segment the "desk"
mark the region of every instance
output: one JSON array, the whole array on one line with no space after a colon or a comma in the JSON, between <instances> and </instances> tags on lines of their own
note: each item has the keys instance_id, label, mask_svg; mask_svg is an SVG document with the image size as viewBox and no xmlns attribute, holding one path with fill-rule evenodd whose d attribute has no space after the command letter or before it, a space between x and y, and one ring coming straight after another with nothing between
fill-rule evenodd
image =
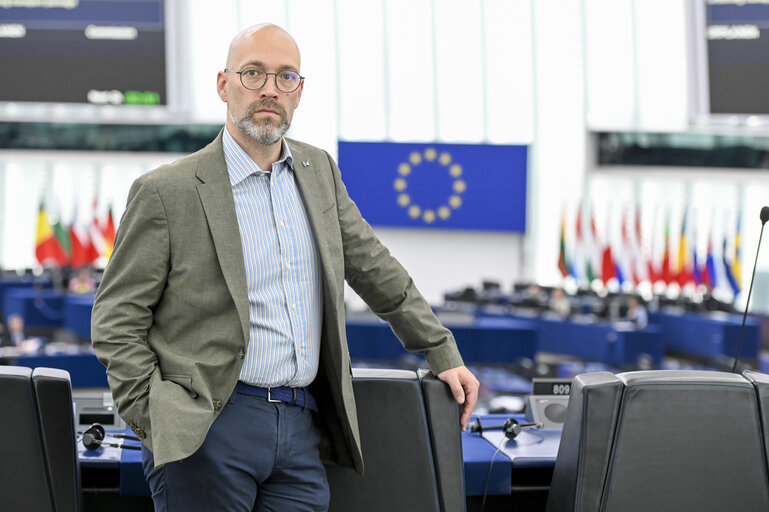
<instances>
[{"instance_id":1,"label":"desk","mask_svg":"<svg viewBox=\"0 0 769 512\"><path fill-rule=\"evenodd\" d=\"M523 431L513 440L507 440L502 432L498 430L485 431L482 438L479 434L469 432L469 428L462 436L466 491L467 496L478 496L483 495L488 474L488 495L503 495L518 491L543 490L548 487L557 455L561 434L561 430L542 430L536 429ZM521 423L526 422L523 415L506 415L495 414L481 416L481 422L485 428L502 425L511 416ZM526 477L520 478L527 473L537 473L539 480ZM489 467L498 446L501 450L495 456L490 476ZM476 421L477 417L473 416L471 422Z\"/></svg>"},{"instance_id":2,"label":"desk","mask_svg":"<svg viewBox=\"0 0 769 512\"><path fill-rule=\"evenodd\" d=\"M454 335L459 349L466 363L508 363L512 364L522 359L533 360L538 347L538 336L536 324L530 320L504 318L491 320L480 320L472 325L446 325ZM349 351L352 359L397 361L411 355L403 348L387 323L374 319L372 320L348 320L346 327Z\"/></svg>"},{"instance_id":3,"label":"desk","mask_svg":"<svg viewBox=\"0 0 769 512\"><path fill-rule=\"evenodd\" d=\"M50 277L41 277L10 275L3 275L0 278L0 309L2 307L6 291L10 289L24 288L33 289L52 289L52 282Z\"/></svg>"},{"instance_id":4,"label":"desk","mask_svg":"<svg viewBox=\"0 0 769 512\"><path fill-rule=\"evenodd\" d=\"M522 432L514 441L505 440L494 460L488 486L488 495L507 495L518 490L529 490L530 482L515 481L514 475L545 468L544 478L538 485L547 487L555 463L561 431L536 430ZM83 487L92 489L96 486L114 491L119 490L121 496L149 496L150 492L145 480L141 466L141 452L137 450L122 450L112 447L102 447L95 451L88 451L78 442L78 455L83 474ZM466 494L470 496L483 496L490 464L498 446L504 435L498 431L484 432L484 438L467 430L462 436ZM485 427L501 425L510 415L483 415L481 419ZM513 415L518 421L524 422L523 415ZM136 441L114 440L136 445ZM131 435L128 429L124 432Z\"/></svg>"},{"instance_id":5,"label":"desk","mask_svg":"<svg viewBox=\"0 0 769 512\"><path fill-rule=\"evenodd\" d=\"M40 289L28 287L17 288L8 286L5 290L3 297L3 313L7 319L8 315L15 314L21 315L24 319L26 327L33 327L54 328L62 326L63 316L63 294L53 289Z\"/></svg>"},{"instance_id":6,"label":"desk","mask_svg":"<svg viewBox=\"0 0 769 512\"><path fill-rule=\"evenodd\" d=\"M582 323L569 320L561 320L538 318L540 333L540 351L574 356L589 361L596 361L620 367L637 365L642 358L649 358L655 366L659 366L663 358L664 346L660 328L651 325L644 329L638 329L622 324L596 323Z\"/></svg>"},{"instance_id":7,"label":"desk","mask_svg":"<svg viewBox=\"0 0 769 512\"><path fill-rule=\"evenodd\" d=\"M95 450L86 450L82 443L78 440L77 448L83 486L84 490L96 491L119 492L120 496L150 496L150 491L145 479L141 464L141 451L107 446L103 446ZM138 442L130 440L108 438L107 441L130 445L139 446ZM134 435L127 428L124 433L128 435Z\"/></svg>"},{"instance_id":8,"label":"desk","mask_svg":"<svg viewBox=\"0 0 769 512\"><path fill-rule=\"evenodd\" d=\"M64 297L63 308L63 315L64 317L63 326L75 334L80 340L91 340L91 312L93 307L95 295L91 294L78 295L76 294L69 294Z\"/></svg>"},{"instance_id":9,"label":"desk","mask_svg":"<svg viewBox=\"0 0 769 512\"><path fill-rule=\"evenodd\" d=\"M650 322L660 325L665 349L687 355L716 360L733 358L736 352L742 320L742 315L719 312L705 313L676 313L663 311L650 313ZM756 320L748 318L745 328L740 360L757 361L760 347L760 326Z\"/></svg>"},{"instance_id":10,"label":"desk","mask_svg":"<svg viewBox=\"0 0 769 512\"><path fill-rule=\"evenodd\" d=\"M62 369L69 372L72 388L107 388L108 384L106 376L106 369L91 352L82 352L77 354L31 355L22 355L17 357L14 364L21 366L32 368L42 367Z\"/></svg>"}]
</instances>

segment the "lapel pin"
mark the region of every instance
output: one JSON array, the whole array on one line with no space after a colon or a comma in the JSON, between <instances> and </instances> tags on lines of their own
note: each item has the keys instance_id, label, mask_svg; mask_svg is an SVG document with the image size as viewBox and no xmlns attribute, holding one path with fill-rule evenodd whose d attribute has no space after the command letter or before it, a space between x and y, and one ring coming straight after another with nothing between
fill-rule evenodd
<instances>
[{"instance_id":1,"label":"lapel pin","mask_svg":"<svg viewBox=\"0 0 769 512\"><path fill-rule=\"evenodd\" d=\"M308 167L309 165L309 161L302 161L303 168L304 167Z\"/></svg>"}]
</instances>

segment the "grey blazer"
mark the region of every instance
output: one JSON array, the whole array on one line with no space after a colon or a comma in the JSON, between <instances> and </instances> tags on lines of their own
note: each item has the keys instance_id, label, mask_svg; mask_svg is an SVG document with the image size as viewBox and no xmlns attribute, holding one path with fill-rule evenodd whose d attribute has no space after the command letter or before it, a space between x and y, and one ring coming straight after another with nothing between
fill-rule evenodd
<instances>
[{"instance_id":1,"label":"grey blazer","mask_svg":"<svg viewBox=\"0 0 769 512\"><path fill-rule=\"evenodd\" d=\"M116 238L114 250L98 289L92 315L92 340L95 353L107 369L108 381L121 416L152 452L157 466L190 456L198 449L237 383L249 338L249 307L244 262L232 191L225 163L220 132L216 140L198 152L143 175L132 186ZM345 279L379 317L387 321L407 350L424 354L434 374L463 364L451 333L441 325L405 270L381 244L348 195L336 164L325 151L300 142L288 140L295 164L295 175L316 240L322 265L324 310L319 371L311 390L319 404L318 420L323 436L321 454L324 460L364 471L345 331L343 284Z\"/></svg>"}]
</instances>

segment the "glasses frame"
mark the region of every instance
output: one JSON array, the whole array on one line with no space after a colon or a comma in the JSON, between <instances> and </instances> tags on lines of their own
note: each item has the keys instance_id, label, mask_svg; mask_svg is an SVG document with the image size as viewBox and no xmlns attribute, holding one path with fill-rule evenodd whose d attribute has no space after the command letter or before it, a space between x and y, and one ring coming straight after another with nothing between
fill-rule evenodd
<instances>
[{"instance_id":1,"label":"glasses frame","mask_svg":"<svg viewBox=\"0 0 769 512\"><path fill-rule=\"evenodd\" d=\"M281 92L289 94L295 92L301 85L305 77L297 73L299 80L296 87L290 91L286 91L281 88L277 81L277 75L286 71L295 72L292 70L283 70L274 73L270 73L263 69L255 66L250 66L240 71L236 71L225 68L223 71L226 73L234 73L239 75L241 85L248 90L259 90L265 86L268 80L270 75L273 75L276 87ZM251 69L256 69L265 73L265 79L262 85L256 88L251 88L245 85L243 81L243 73Z\"/></svg>"}]
</instances>

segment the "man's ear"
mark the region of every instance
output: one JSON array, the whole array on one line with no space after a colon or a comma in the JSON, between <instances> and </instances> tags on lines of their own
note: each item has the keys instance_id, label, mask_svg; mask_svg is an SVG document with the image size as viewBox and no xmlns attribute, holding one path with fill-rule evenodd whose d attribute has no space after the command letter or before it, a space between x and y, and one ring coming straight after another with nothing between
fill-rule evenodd
<instances>
[{"instance_id":1,"label":"man's ear","mask_svg":"<svg viewBox=\"0 0 769 512\"><path fill-rule=\"evenodd\" d=\"M304 85L304 80L302 80L298 89L296 92L297 94L295 102L295 106L294 108L298 107L301 97Z\"/></svg>"},{"instance_id":2,"label":"man's ear","mask_svg":"<svg viewBox=\"0 0 769 512\"><path fill-rule=\"evenodd\" d=\"M223 102L228 102L227 85L228 79L227 74L220 70L217 75L217 92L219 96Z\"/></svg>"}]
</instances>

